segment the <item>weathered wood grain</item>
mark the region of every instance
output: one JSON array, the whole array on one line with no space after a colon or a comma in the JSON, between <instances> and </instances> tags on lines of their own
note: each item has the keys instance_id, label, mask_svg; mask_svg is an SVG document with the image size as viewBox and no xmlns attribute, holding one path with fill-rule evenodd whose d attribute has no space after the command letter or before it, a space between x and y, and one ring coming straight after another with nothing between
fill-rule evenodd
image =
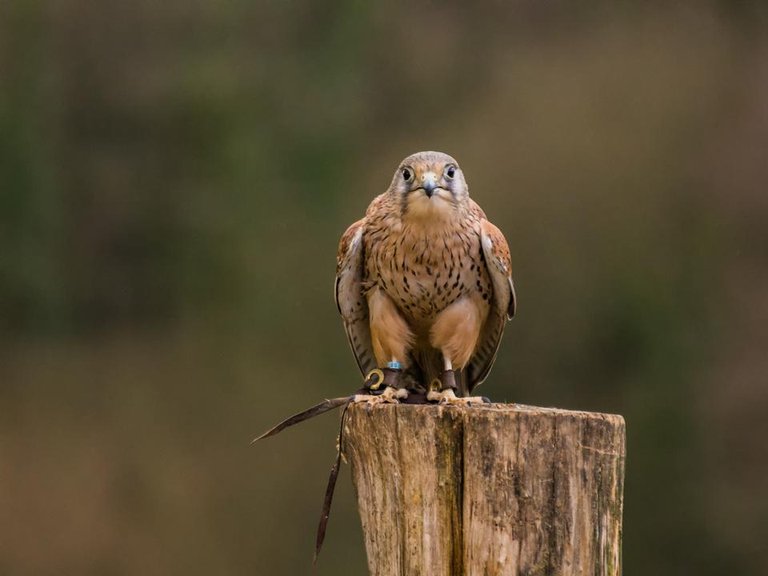
<instances>
[{"instance_id":1,"label":"weathered wood grain","mask_svg":"<svg viewBox=\"0 0 768 576\"><path fill-rule=\"evenodd\" d=\"M478 576L525 575L619 575L621 570L621 529L625 450L625 428L622 416L496 404L470 407L407 405L350 406L344 426L343 453L351 464L371 576L465 575Z\"/></svg>"}]
</instances>

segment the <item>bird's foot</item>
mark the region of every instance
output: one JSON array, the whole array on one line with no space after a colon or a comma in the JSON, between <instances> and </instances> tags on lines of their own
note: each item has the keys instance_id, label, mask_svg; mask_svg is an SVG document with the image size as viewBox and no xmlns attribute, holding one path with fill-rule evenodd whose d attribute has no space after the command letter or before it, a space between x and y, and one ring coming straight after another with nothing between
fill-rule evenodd
<instances>
[{"instance_id":1,"label":"bird's foot","mask_svg":"<svg viewBox=\"0 0 768 576\"><path fill-rule=\"evenodd\" d=\"M382 369L374 369L369 372L364 383L364 389L368 390L370 394L356 394L353 398L353 402L357 403L364 402L370 405L385 403L397 403L401 400L405 400L408 396L408 391L404 388L399 388L399 383L401 371L400 368L387 367Z\"/></svg>"},{"instance_id":2,"label":"bird's foot","mask_svg":"<svg viewBox=\"0 0 768 576\"><path fill-rule=\"evenodd\" d=\"M395 388L387 386L380 393L374 394L355 394L351 402L358 403L365 403L369 406L380 404L384 404L391 403L396 404L408 398L408 391L403 388Z\"/></svg>"},{"instance_id":3,"label":"bird's foot","mask_svg":"<svg viewBox=\"0 0 768 576\"><path fill-rule=\"evenodd\" d=\"M427 400L431 402L435 402L441 405L459 405L468 406L474 404L490 403L489 399L482 397L457 397L455 391L457 389L455 373L454 370L447 369L441 374L439 379L434 379L427 394Z\"/></svg>"},{"instance_id":4,"label":"bird's foot","mask_svg":"<svg viewBox=\"0 0 768 576\"><path fill-rule=\"evenodd\" d=\"M441 391L432 390L427 393L427 400L442 405L452 405L467 406L481 404L491 402L488 398L476 396L468 397L457 397L452 387Z\"/></svg>"}]
</instances>

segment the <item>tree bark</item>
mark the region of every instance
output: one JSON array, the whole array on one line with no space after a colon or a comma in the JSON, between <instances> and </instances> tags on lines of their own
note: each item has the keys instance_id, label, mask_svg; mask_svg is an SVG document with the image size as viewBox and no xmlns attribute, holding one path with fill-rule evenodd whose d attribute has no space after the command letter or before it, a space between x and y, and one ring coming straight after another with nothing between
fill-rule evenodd
<instances>
[{"instance_id":1,"label":"tree bark","mask_svg":"<svg viewBox=\"0 0 768 576\"><path fill-rule=\"evenodd\" d=\"M405 576L598 575L613 576L621 574L621 529L625 452L625 426L622 416L500 404L467 407L414 405L358 405L350 405L344 424L343 453L350 462L367 551L369 571L372 576Z\"/></svg>"}]
</instances>

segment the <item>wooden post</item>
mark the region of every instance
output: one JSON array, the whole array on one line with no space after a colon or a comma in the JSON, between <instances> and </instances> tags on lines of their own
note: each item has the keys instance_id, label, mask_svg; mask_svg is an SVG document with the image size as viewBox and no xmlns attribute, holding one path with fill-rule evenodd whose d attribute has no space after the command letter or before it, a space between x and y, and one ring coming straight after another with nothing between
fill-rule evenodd
<instances>
[{"instance_id":1,"label":"wooden post","mask_svg":"<svg viewBox=\"0 0 768 576\"><path fill-rule=\"evenodd\" d=\"M625 426L622 416L498 404L479 406L376 405L371 407L360 404L349 407L344 426L343 453L351 464L371 576L421 576L582 575L617 576L621 574L621 533L625 448Z\"/></svg>"}]
</instances>

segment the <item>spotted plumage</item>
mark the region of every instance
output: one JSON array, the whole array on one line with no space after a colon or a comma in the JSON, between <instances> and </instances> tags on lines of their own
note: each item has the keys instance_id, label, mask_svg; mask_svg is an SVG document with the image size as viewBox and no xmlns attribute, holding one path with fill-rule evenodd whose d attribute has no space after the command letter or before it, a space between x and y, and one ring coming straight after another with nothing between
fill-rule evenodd
<instances>
[{"instance_id":1,"label":"spotted plumage","mask_svg":"<svg viewBox=\"0 0 768 576\"><path fill-rule=\"evenodd\" d=\"M404 367L406 376L403 386L424 389L444 371L456 370L460 375L459 392L465 396L487 376L495 357L506 320L514 314L515 300L509 251L505 238L469 196L466 183L457 162L448 155L437 152L422 152L408 157L400 164L387 191L374 199L362 219L350 226L341 239L337 261L336 300L354 353L363 374L394 361Z\"/></svg>"}]
</instances>

